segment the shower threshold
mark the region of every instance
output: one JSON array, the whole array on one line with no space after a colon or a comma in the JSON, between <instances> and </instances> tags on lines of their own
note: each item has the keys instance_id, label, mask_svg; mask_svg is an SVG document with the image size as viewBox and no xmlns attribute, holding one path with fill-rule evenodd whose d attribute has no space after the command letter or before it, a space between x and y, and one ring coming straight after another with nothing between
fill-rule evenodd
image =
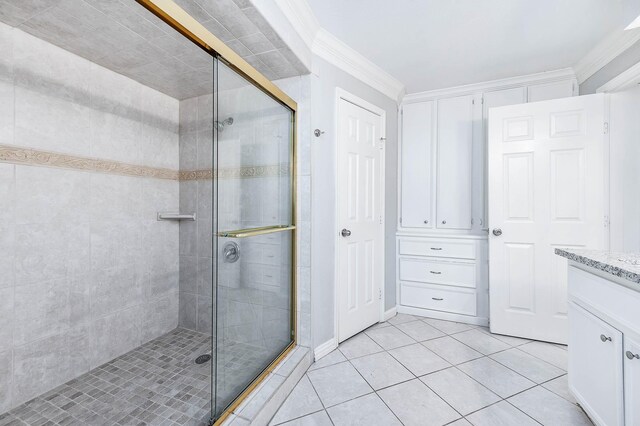
<instances>
[{"instance_id":1,"label":"shower threshold","mask_svg":"<svg viewBox=\"0 0 640 426\"><path fill-rule=\"evenodd\" d=\"M80 376L0 416L0 425L81 425L85 426L116 425L207 425L210 419L211 407L211 361L200 364L195 363L196 357L211 351L211 336L186 329L178 328Z\"/></svg>"}]
</instances>

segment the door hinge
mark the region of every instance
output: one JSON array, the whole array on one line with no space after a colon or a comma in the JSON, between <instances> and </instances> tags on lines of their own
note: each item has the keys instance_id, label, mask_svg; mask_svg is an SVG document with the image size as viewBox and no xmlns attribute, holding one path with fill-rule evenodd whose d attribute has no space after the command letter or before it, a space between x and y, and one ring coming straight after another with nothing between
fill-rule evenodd
<instances>
[{"instance_id":1,"label":"door hinge","mask_svg":"<svg viewBox=\"0 0 640 426\"><path fill-rule=\"evenodd\" d=\"M399 223L402 224L402 217L399 218Z\"/></svg>"},{"instance_id":2,"label":"door hinge","mask_svg":"<svg viewBox=\"0 0 640 426\"><path fill-rule=\"evenodd\" d=\"M609 124L608 122L604 122L604 134L608 134L609 132Z\"/></svg>"},{"instance_id":3,"label":"door hinge","mask_svg":"<svg viewBox=\"0 0 640 426\"><path fill-rule=\"evenodd\" d=\"M382 298L382 291L379 287L379 300L383 299Z\"/></svg>"},{"instance_id":4,"label":"door hinge","mask_svg":"<svg viewBox=\"0 0 640 426\"><path fill-rule=\"evenodd\" d=\"M604 218L604 226L605 228L609 228L610 223L610 219L608 215L605 215Z\"/></svg>"},{"instance_id":5,"label":"door hinge","mask_svg":"<svg viewBox=\"0 0 640 426\"><path fill-rule=\"evenodd\" d=\"M383 224L383 218L381 215L379 218L379 224Z\"/></svg>"},{"instance_id":6,"label":"door hinge","mask_svg":"<svg viewBox=\"0 0 640 426\"><path fill-rule=\"evenodd\" d=\"M472 99L472 105L475 105L475 99Z\"/></svg>"}]
</instances>

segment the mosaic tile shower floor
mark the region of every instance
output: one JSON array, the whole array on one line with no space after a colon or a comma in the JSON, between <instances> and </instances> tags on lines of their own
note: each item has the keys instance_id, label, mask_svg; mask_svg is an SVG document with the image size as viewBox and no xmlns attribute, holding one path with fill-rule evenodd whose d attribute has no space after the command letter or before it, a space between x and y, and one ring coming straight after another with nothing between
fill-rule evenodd
<instances>
[{"instance_id":1,"label":"mosaic tile shower floor","mask_svg":"<svg viewBox=\"0 0 640 426\"><path fill-rule=\"evenodd\" d=\"M206 425L209 419L211 402L211 362L199 365L194 362L197 356L211 351L211 336L185 329L177 329L135 349L0 416L0 426L11 425L77 425L90 426L115 425Z\"/></svg>"}]
</instances>

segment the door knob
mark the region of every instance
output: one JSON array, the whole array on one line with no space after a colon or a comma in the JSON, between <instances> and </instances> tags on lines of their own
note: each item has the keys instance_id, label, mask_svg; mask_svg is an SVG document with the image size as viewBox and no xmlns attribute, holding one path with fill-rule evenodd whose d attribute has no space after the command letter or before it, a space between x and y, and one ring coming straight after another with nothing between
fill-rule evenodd
<instances>
[{"instance_id":1,"label":"door knob","mask_svg":"<svg viewBox=\"0 0 640 426\"><path fill-rule=\"evenodd\" d=\"M612 341L612 338L604 335L605 334L601 334L600 336L600 340L603 342Z\"/></svg>"},{"instance_id":2,"label":"door knob","mask_svg":"<svg viewBox=\"0 0 640 426\"><path fill-rule=\"evenodd\" d=\"M351 231L347 229L342 229L341 234L343 237L347 237L351 235Z\"/></svg>"},{"instance_id":3,"label":"door knob","mask_svg":"<svg viewBox=\"0 0 640 426\"><path fill-rule=\"evenodd\" d=\"M492 232L494 236L501 236L502 234L502 230L499 228L494 228Z\"/></svg>"},{"instance_id":4,"label":"door knob","mask_svg":"<svg viewBox=\"0 0 640 426\"><path fill-rule=\"evenodd\" d=\"M627 358L631 360L636 359L640 359L640 355L634 353L630 351L626 351L625 355L626 355Z\"/></svg>"}]
</instances>

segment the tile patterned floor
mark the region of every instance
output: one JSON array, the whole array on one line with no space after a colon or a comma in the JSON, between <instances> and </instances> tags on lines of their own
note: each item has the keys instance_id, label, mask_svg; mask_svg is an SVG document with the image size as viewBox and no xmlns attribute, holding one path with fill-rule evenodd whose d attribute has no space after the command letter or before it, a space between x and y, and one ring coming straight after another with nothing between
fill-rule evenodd
<instances>
[{"instance_id":1,"label":"tile patterned floor","mask_svg":"<svg viewBox=\"0 0 640 426\"><path fill-rule=\"evenodd\" d=\"M593 425L571 397L567 388L567 352L564 346L492 334L486 328L451 322L399 314L387 322L376 325L342 343L339 348L311 366L272 420L270 425L302 426L347 425L421 425L485 426L506 425Z\"/></svg>"},{"instance_id":2,"label":"tile patterned floor","mask_svg":"<svg viewBox=\"0 0 640 426\"><path fill-rule=\"evenodd\" d=\"M177 329L144 345L0 416L0 426L11 425L49 426L56 425L77 425L90 426L113 425L203 425L209 421L211 402L211 362L199 365L193 362L198 355L211 352L211 336L184 329Z\"/></svg>"}]
</instances>

